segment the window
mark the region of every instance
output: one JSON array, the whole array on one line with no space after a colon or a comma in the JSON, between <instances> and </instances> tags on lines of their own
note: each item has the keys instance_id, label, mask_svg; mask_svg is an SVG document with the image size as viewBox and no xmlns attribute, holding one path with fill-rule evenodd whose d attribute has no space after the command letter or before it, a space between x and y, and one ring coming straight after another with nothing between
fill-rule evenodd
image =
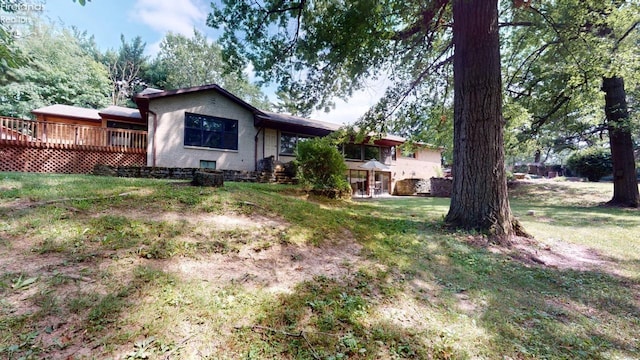
<instances>
[{"instance_id":1,"label":"window","mask_svg":"<svg viewBox=\"0 0 640 360\"><path fill-rule=\"evenodd\" d=\"M376 146L365 145L364 148L364 159L362 159L366 161L372 159L381 160L380 153L380 147Z\"/></svg>"},{"instance_id":2,"label":"window","mask_svg":"<svg viewBox=\"0 0 640 360\"><path fill-rule=\"evenodd\" d=\"M362 170L348 170L348 182L350 183L352 190L352 195L358 195L363 196L368 193L368 171Z\"/></svg>"},{"instance_id":3,"label":"window","mask_svg":"<svg viewBox=\"0 0 640 360\"><path fill-rule=\"evenodd\" d=\"M107 121L107 127L110 128L126 129L133 130L139 130L146 131L147 129L147 125L137 124L128 123L111 121Z\"/></svg>"},{"instance_id":4,"label":"window","mask_svg":"<svg viewBox=\"0 0 640 360\"><path fill-rule=\"evenodd\" d=\"M389 148L381 148L380 146L370 145L354 144L350 143L343 145L343 152L345 159L352 160L369 161L367 160L375 159L379 161L383 161L384 155L384 150Z\"/></svg>"},{"instance_id":5,"label":"window","mask_svg":"<svg viewBox=\"0 0 640 360\"><path fill-rule=\"evenodd\" d=\"M200 160L200 168L205 169L211 169L215 170L216 168L216 161Z\"/></svg>"},{"instance_id":6,"label":"window","mask_svg":"<svg viewBox=\"0 0 640 360\"><path fill-rule=\"evenodd\" d=\"M295 150L298 143L310 139L310 137L302 135L290 133L281 133L280 140L280 154L285 155L289 155L293 156L295 154Z\"/></svg>"},{"instance_id":7,"label":"window","mask_svg":"<svg viewBox=\"0 0 640 360\"><path fill-rule=\"evenodd\" d=\"M190 113L185 113L185 129L184 146L190 146L205 147L212 148L234 150L238 150L238 121L236 120L222 118L196 114Z\"/></svg>"},{"instance_id":8,"label":"window","mask_svg":"<svg viewBox=\"0 0 640 360\"><path fill-rule=\"evenodd\" d=\"M358 144L345 144L343 148L344 150L344 155L346 159L357 160L362 160L362 146Z\"/></svg>"},{"instance_id":9,"label":"window","mask_svg":"<svg viewBox=\"0 0 640 360\"><path fill-rule=\"evenodd\" d=\"M393 160L395 160L394 156L392 154L392 147L380 147L380 151L381 157L380 161L383 163L388 165L392 163Z\"/></svg>"}]
</instances>

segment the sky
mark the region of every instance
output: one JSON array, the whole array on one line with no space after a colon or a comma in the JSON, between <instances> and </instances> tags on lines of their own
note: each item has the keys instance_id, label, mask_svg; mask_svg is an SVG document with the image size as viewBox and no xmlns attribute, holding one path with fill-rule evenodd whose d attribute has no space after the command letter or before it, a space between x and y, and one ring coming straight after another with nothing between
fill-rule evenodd
<instances>
[{"instance_id":1,"label":"sky","mask_svg":"<svg viewBox=\"0 0 640 360\"><path fill-rule=\"evenodd\" d=\"M213 41L218 38L221 32L206 25L206 19L211 9L211 0L90 0L83 7L71 0L26 0L35 3L44 4L41 14L53 21L68 27L74 26L90 35L94 35L97 44L102 51L120 48L120 34L124 35L127 41L137 36L141 37L146 44L147 54L153 57L158 52L160 42L168 31L188 36L192 35L194 28L203 33ZM382 94L384 90L380 83L373 83L367 89L356 93L346 102L336 98L336 108L330 112L316 111L310 117L314 119L346 124L354 122L370 108ZM262 89L272 101L276 100L274 92L275 84Z\"/></svg>"}]
</instances>

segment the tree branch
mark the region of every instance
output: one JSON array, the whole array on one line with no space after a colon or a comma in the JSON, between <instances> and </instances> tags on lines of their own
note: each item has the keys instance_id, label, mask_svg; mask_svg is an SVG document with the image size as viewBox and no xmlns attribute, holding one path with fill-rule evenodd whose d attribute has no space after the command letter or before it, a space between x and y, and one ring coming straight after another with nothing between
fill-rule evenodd
<instances>
[{"instance_id":1,"label":"tree branch","mask_svg":"<svg viewBox=\"0 0 640 360\"><path fill-rule=\"evenodd\" d=\"M393 37L394 40L399 41L404 41L421 32L426 34L437 26L438 20L434 26L434 20L437 14L439 21L442 17L442 12L450 2L449 0L440 0L431 2L432 6L422 11L419 19L408 28L397 32Z\"/></svg>"},{"instance_id":2,"label":"tree branch","mask_svg":"<svg viewBox=\"0 0 640 360\"><path fill-rule=\"evenodd\" d=\"M618 40L617 39L613 49L613 52L617 51L621 42L632 33L632 32L640 23L640 21L636 21Z\"/></svg>"},{"instance_id":3,"label":"tree branch","mask_svg":"<svg viewBox=\"0 0 640 360\"><path fill-rule=\"evenodd\" d=\"M523 22L502 22L497 25L500 27L525 27L532 26L535 24L532 22L525 21Z\"/></svg>"}]
</instances>

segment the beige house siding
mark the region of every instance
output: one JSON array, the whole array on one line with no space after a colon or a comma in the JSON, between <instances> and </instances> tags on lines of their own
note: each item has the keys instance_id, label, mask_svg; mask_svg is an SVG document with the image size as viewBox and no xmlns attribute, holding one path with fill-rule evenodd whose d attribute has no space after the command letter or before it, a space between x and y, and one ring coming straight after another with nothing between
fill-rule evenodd
<instances>
[{"instance_id":1,"label":"beige house siding","mask_svg":"<svg viewBox=\"0 0 640 360\"><path fill-rule=\"evenodd\" d=\"M255 143L254 138L258 130L254 126L254 118L252 113L214 90L179 95L158 99L150 99L149 110L153 113L158 114L156 126L154 128L154 114L149 115L149 125L148 166L153 166L154 151L153 147L155 143L156 166L165 167L200 167L200 160L215 161L217 169L250 170L255 170ZM238 120L238 150L213 149L188 146L184 146L184 121L186 112L231 119Z\"/></svg>"},{"instance_id":2,"label":"beige house siding","mask_svg":"<svg viewBox=\"0 0 640 360\"><path fill-rule=\"evenodd\" d=\"M287 121L291 121L291 133L307 130L311 133L328 129L314 128L314 123L307 125L303 120L283 118L275 120L263 117L267 116L217 87L209 88L195 88L187 89L183 92L150 93L139 98L146 116L148 107L148 128L149 138L147 150L147 162L149 166L168 167L201 167L201 161L215 162L216 169L255 171L257 161L272 156L278 161L284 163L294 160L294 156L280 154L282 131L277 129L287 127ZM440 151L436 149L418 149L415 158L402 157L397 149L396 160L391 160L387 150L381 155L390 167L388 171L380 172L374 177L366 175L368 189L375 189L376 193L380 193L382 183L382 191L393 192L396 181L411 178L428 179L437 175L440 164ZM184 146L185 128L185 113L189 113L238 120L238 150L233 150L188 146ZM348 169L359 170L364 161L346 160ZM401 139L384 139L384 148L388 149L391 145L400 143ZM349 173L349 178L355 177L358 184L363 185L362 174ZM255 127L256 116L263 116L259 122L266 124L266 128Z\"/></svg>"},{"instance_id":3,"label":"beige house siding","mask_svg":"<svg viewBox=\"0 0 640 360\"><path fill-rule=\"evenodd\" d=\"M396 159L392 167L392 178L394 182L399 180L412 178L427 179L438 176L438 170L441 166L441 155L439 149L420 149L415 152L416 158L402 157L400 150L398 150Z\"/></svg>"}]
</instances>

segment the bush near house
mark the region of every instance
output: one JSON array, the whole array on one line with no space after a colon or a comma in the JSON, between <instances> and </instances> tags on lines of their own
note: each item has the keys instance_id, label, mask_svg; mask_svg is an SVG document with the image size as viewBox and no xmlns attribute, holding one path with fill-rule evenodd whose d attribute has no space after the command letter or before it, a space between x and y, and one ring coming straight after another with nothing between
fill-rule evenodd
<instances>
[{"instance_id":1,"label":"bush near house","mask_svg":"<svg viewBox=\"0 0 640 360\"><path fill-rule=\"evenodd\" d=\"M301 184L325 195L338 198L350 196L350 187L344 176L347 169L342 154L339 152L330 139L324 138L316 138L298 143L296 150L296 159L295 163Z\"/></svg>"},{"instance_id":2,"label":"bush near house","mask_svg":"<svg viewBox=\"0 0 640 360\"><path fill-rule=\"evenodd\" d=\"M610 151L608 149L596 148L588 148L583 150L573 153L567 162L567 166L574 172L584 177L587 177L589 181L596 182L606 175L611 174L613 167Z\"/></svg>"}]
</instances>

